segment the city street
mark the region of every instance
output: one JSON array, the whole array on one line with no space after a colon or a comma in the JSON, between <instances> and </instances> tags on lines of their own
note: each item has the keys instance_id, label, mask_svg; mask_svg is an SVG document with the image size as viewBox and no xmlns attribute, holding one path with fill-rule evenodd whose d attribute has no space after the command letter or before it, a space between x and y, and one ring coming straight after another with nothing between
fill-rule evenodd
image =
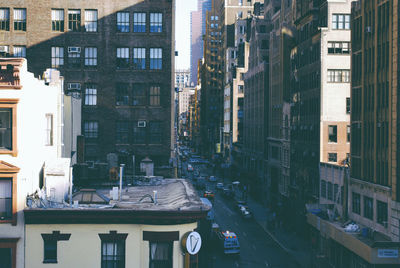
<instances>
[{"instance_id":1,"label":"city street","mask_svg":"<svg viewBox=\"0 0 400 268\"><path fill-rule=\"evenodd\" d=\"M237 234L240 245L240 256L234 256L224 255L221 250L212 243L212 245L206 245L207 260L208 262L204 267L286 267L298 267L295 261L284 251L275 242L254 219L244 219L240 214L236 207L236 203L233 197L229 198L223 196L221 192L217 192L216 185L217 182L211 182L207 181L205 188L211 190L215 193L215 197L212 201L215 214L214 222L218 224L221 230L228 230ZM194 165L194 172L187 172L187 163L183 163L182 168L184 176L191 178L195 177L194 173L201 175L211 175L211 169ZM204 190L198 190L200 196L203 196ZM222 178L218 180L222 183Z\"/></svg>"}]
</instances>

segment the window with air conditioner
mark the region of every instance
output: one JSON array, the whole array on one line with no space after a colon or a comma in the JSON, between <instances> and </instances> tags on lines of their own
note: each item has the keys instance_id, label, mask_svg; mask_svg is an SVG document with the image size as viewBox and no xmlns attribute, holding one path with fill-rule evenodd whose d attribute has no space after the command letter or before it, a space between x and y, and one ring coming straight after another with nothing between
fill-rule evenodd
<instances>
[{"instance_id":1,"label":"window with air conditioner","mask_svg":"<svg viewBox=\"0 0 400 268\"><path fill-rule=\"evenodd\" d=\"M68 47L68 63L69 67L77 68L80 67L81 63L81 48L79 47Z\"/></svg>"}]
</instances>

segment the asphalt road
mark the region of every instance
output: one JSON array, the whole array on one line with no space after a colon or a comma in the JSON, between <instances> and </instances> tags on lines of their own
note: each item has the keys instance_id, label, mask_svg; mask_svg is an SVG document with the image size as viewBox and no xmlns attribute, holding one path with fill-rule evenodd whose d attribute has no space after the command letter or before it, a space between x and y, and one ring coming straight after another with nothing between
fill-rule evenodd
<instances>
[{"instance_id":1,"label":"asphalt road","mask_svg":"<svg viewBox=\"0 0 400 268\"><path fill-rule=\"evenodd\" d=\"M235 232L238 237L241 249L240 256L235 256L225 255L221 252L211 243L205 246L207 263L203 263L202 267L213 268L213 267L224 268L246 267L253 268L264 267L287 268L298 267L292 258L276 244L254 219L243 219L237 210L235 202L232 198L224 198L221 193L217 193L215 188L216 182L207 182L206 188L213 190L217 194L212 202L215 213L215 222L219 225L221 230L227 230ZM212 175L209 168L202 168L199 173L203 174ZM194 175L186 172L186 163L182 166L185 174L189 177ZM198 193L202 194L203 190Z\"/></svg>"}]
</instances>

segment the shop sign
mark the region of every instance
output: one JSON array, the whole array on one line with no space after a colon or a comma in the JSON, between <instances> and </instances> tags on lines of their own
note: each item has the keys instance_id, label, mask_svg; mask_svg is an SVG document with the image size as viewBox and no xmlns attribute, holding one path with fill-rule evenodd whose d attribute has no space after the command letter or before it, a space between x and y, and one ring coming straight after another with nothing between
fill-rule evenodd
<instances>
[{"instance_id":1,"label":"shop sign","mask_svg":"<svg viewBox=\"0 0 400 268\"><path fill-rule=\"evenodd\" d=\"M398 249L378 249L378 258L398 258Z\"/></svg>"},{"instance_id":2,"label":"shop sign","mask_svg":"<svg viewBox=\"0 0 400 268\"><path fill-rule=\"evenodd\" d=\"M186 233L182 239L182 246L186 252L187 252L191 255L194 255L198 253L201 247L202 242L200 234L198 232L192 231L194 232L190 232Z\"/></svg>"}]
</instances>

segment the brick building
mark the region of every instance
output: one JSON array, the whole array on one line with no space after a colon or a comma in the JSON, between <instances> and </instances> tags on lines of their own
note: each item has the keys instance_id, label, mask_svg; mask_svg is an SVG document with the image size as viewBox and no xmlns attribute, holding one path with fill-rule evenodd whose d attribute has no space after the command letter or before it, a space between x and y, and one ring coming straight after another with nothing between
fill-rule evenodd
<instances>
[{"instance_id":1,"label":"brick building","mask_svg":"<svg viewBox=\"0 0 400 268\"><path fill-rule=\"evenodd\" d=\"M24 57L28 58L28 69L37 76L42 74L45 69L51 67L59 69L65 78L65 93L76 92L82 97L82 132L85 137L84 154L86 160L105 162L109 153L118 155L120 163L125 163L132 169L132 156L135 156L137 164L142 158L149 157L158 165L167 164L170 157L172 136L171 120L173 120L171 105L173 84L172 69L174 65L173 45L174 27L174 0L153 1L149 0L117 1L66 1L54 2L25 0L27 1L10 1L0 7L0 50L2 55Z\"/></svg>"}]
</instances>

